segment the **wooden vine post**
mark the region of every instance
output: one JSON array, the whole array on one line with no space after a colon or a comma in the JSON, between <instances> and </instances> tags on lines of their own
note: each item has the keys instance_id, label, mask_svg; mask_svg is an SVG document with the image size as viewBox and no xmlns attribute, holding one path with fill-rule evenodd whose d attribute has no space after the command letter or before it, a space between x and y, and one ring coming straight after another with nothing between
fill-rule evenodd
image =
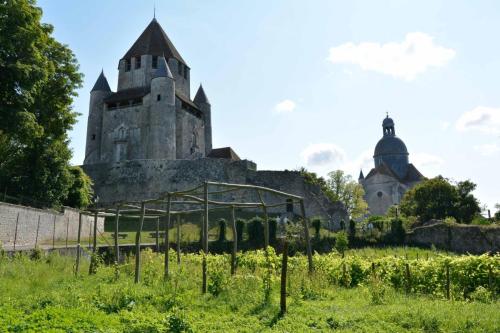
<instances>
[{"instance_id":1,"label":"wooden vine post","mask_svg":"<svg viewBox=\"0 0 500 333\"><path fill-rule=\"evenodd\" d=\"M17 216L16 220L15 229L14 241L13 248L15 252L16 249L17 237L18 229L19 217L20 213L18 213Z\"/></svg>"},{"instance_id":2,"label":"wooden vine post","mask_svg":"<svg viewBox=\"0 0 500 333\"><path fill-rule=\"evenodd\" d=\"M78 276L79 270L80 261L81 253L81 245L80 243L81 239L82 219L82 214L80 211L79 216L78 230L77 239L76 259L75 270L75 276Z\"/></svg>"},{"instance_id":3,"label":"wooden vine post","mask_svg":"<svg viewBox=\"0 0 500 333\"><path fill-rule=\"evenodd\" d=\"M120 212L120 208L119 204L116 208L115 217L114 236L114 246L115 262L117 265L120 261L120 254L118 238L119 230L119 220Z\"/></svg>"},{"instance_id":4,"label":"wooden vine post","mask_svg":"<svg viewBox=\"0 0 500 333\"><path fill-rule=\"evenodd\" d=\"M280 298L280 315L284 315L285 314L287 309L286 300L286 296L287 290L286 292L287 280L287 272L288 250L288 241L285 234L283 241L282 265L281 273Z\"/></svg>"},{"instance_id":5,"label":"wooden vine post","mask_svg":"<svg viewBox=\"0 0 500 333\"><path fill-rule=\"evenodd\" d=\"M181 252L180 241L181 237L180 232L181 219L179 214L177 214L176 219L176 246L177 260L177 264L180 265L181 261Z\"/></svg>"},{"instance_id":6,"label":"wooden vine post","mask_svg":"<svg viewBox=\"0 0 500 333\"><path fill-rule=\"evenodd\" d=\"M207 265L208 243L208 227L209 223L208 214L208 183L204 182L204 217L203 222L204 220L203 227L203 247L202 270L202 293L207 293Z\"/></svg>"},{"instance_id":7,"label":"wooden vine post","mask_svg":"<svg viewBox=\"0 0 500 333\"><path fill-rule=\"evenodd\" d=\"M449 263L446 263L446 297L449 301L450 297L450 282L449 267Z\"/></svg>"},{"instance_id":8,"label":"wooden vine post","mask_svg":"<svg viewBox=\"0 0 500 333\"><path fill-rule=\"evenodd\" d=\"M145 209L145 204L143 201L141 204L141 211L140 220L138 224L138 228L136 233L135 248L135 277L134 281L135 283L139 283L140 279L141 259L140 247L141 241L141 234L144 221Z\"/></svg>"},{"instance_id":9,"label":"wooden vine post","mask_svg":"<svg viewBox=\"0 0 500 333\"><path fill-rule=\"evenodd\" d=\"M257 193L259 197L261 203L264 216L264 246L266 250L269 245L269 221L268 217L267 208L263 199L261 192L258 190L257 189Z\"/></svg>"},{"instance_id":10,"label":"wooden vine post","mask_svg":"<svg viewBox=\"0 0 500 333\"><path fill-rule=\"evenodd\" d=\"M160 253L159 236L159 222L160 218L158 216L156 220L155 237L155 244L156 252L159 253Z\"/></svg>"},{"instance_id":11,"label":"wooden vine post","mask_svg":"<svg viewBox=\"0 0 500 333\"><path fill-rule=\"evenodd\" d=\"M308 263L309 273L312 273L314 269L313 264L312 255L312 251L309 232L309 227L305 212L305 208L304 203L302 198L300 201L301 214L303 218L303 223L304 231L306 242L307 255L308 259Z\"/></svg>"},{"instance_id":12,"label":"wooden vine post","mask_svg":"<svg viewBox=\"0 0 500 333\"><path fill-rule=\"evenodd\" d=\"M97 208L94 214L93 234L93 244L91 260L89 267L89 275L94 274L95 272L96 259L97 245L97 229L98 213Z\"/></svg>"},{"instance_id":13,"label":"wooden vine post","mask_svg":"<svg viewBox=\"0 0 500 333\"><path fill-rule=\"evenodd\" d=\"M233 205L231 208L231 220L233 243L232 251L231 256L231 275L234 275L236 272L236 264L237 244L237 236L236 223L235 212L235 208Z\"/></svg>"},{"instance_id":14,"label":"wooden vine post","mask_svg":"<svg viewBox=\"0 0 500 333\"><path fill-rule=\"evenodd\" d=\"M406 284L406 292L408 295L411 291L411 278L409 265L407 262L405 265Z\"/></svg>"},{"instance_id":15,"label":"wooden vine post","mask_svg":"<svg viewBox=\"0 0 500 333\"><path fill-rule=\"evenodd\" d=\"M39 231L40 223L41 215L38 216L37 228L35 240L35 248L37 248L38 242Z\"/></svg>"},{"instance_id":16,"label":"wooden vine post","mask_svg":"<svg viewBox=\"0 0 500 333\"><path fill-rule=\"evenodd\" d=\"M164 269L165 269L164 273L164 277L166 280L169 276L169 253L170 245L169 232L171 216L171 197L170 192L167 196L167 205L166 212L167 218L165 228L164 242L165 246L165 256Z\"/></svg>"}]
</instances>

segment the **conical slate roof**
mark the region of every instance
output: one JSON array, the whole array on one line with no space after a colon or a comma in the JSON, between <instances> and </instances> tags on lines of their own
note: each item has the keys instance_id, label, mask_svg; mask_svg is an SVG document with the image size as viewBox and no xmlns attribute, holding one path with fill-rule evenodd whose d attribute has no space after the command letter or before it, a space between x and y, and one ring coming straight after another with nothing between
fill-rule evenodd
<instances>
[{"instance_id":1,"label":"conical slate roof","mask_svg":"<svg viewBox=\"0 0 500 333\"><path fill-rule=\"evenodd\" d=\"M173 79L173 76L167 63L164 57L162 57L158 59L158 67L153 76L153 78L162 77L167 77Z\"/></svg>"},{"instance_id":2,"label":"conical slate roof","mask_svg":"<svg viewBox=\"0 0 500 333\"><path fill-rule=\"evenodd\" d=\"M111 91L110 87L106 78L102 70L101 73L98 78L91 91Z\"/></svg>"},{"instance_id":3,"label":"conical slate roof","mask_svg":"<svg viewBox=\"0 0 500 333\"><path fill-rule=\"evenodd\" d=\"M207 97L201 84L195 96L194 100L193 100L195 104L199 105L203 103L210 104L210 103Z\"/></svg>"},{"instance_id":4,"label":"conical slate roof","mask_svg":"<svg viewBox=\"0 0 500 333\"><path fill-rule=\"evenodd\" d=\"M174 58L186 65L185 62L170 40L165 32L155 18L154 18L139 37L133 45L127 52L122 59L130 58L145 55L166 56L167 58Z\"/></svg>"}]
</instances>

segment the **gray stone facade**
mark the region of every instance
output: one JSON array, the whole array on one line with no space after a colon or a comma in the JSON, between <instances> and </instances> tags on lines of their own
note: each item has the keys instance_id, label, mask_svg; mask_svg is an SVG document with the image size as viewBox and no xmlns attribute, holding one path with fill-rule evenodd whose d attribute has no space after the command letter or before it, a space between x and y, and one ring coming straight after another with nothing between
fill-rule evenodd
<instances>
[{"instance_id":1,"label":"gray stone facade","mask_svg":"<svg viewBox=\"0 0 500 333\"><path fill-rule=\"evenodd\" d=\"M117 92L112 92L102 72L91 92L88 125L86 155L83 167L85 171L94 181L94 187L102 205L109 206L121 201L136 201L155 198L168 191L188 189L207 181L216 181L245 184L254 184L281 190L304 197L307 216L322 216L332 226L338 226L341 219L347 220L346 211L342 204L330 202L318 187L306 183L299 172L283 171L258 171L255 164L247 160L242 161L230 148L212 149L211 105L201 85L192 101L190 97L190 70L155 18L119 62L118 83ZM257 193L248 193L243 199L258 202ZM222 200L237 200L242 199L226 193ZM263 198L271 203L277 198Z\"/></svg>"},{"instance_id":2,"label":"gray stone facade","mask_svg":"<svg viewBox=\"0 0 500 333\"><path fill-rule=\"evenodd\" d=\"M387 116L383 121L383 136L376 145L374 155L374 162L375 166L365 178L361 170L358 182L363 186L365 193L365 199L369 207L369 211L371 215L384 215L391 206L399 204L405 192L423 180L424 176L409 162L409 154L403 141L395 135L395 128L394 121Z\"/></svg>"}]
</instances>

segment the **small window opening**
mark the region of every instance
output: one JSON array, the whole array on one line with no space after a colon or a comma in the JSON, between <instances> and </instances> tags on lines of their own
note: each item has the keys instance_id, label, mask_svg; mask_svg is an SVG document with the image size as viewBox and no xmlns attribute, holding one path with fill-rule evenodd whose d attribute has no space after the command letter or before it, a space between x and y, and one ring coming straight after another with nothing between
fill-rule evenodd
<instances>
[{"instance_id":1,"label":"small window opening","mask_svg":"<svg viewBox=\"0 0 500 333\"><path fill-rule=\"evenodd\" d=\"M152 59L152 68L155 69L158 67L158 56L153 56Z\"/></svg>"},{"instance_id":2,"label":"small window opening","mask_svg":"<svg viewBox=\"0 0 500 333\"><path fill-rule=\"evenodd\" d=\"M108 103L107 106L108 110L112 110L117 108L117 104L115 103Z\"/></svg>"},{"instance_id":3,"label":"small window opening","mask_svg":"<svg viewBox=\"0 0 500 333\"><path fill-rule=\"evenodd\" d=\"M183 75L185 79L187 79L188 69L186 66L184 69L184 73L183 74L185 75Z\"/></svg>"},{"instance_id":4,"label":"small window opening","mask_svg":"<svg viewBox=\"0 0 500 333\"><path fill-rule=\"evenodd\" d=\"M141 66L141 57L135 57L135 69L139 69Z\"/></svg>"},{"instance_id":5,"label":"small window opening","mask_svg":"<svg viewBox=\"0 0 500 333\"><path fill-rule=\"evenodd\" d=\"M125 59L125 71L130 71L131 67L131 60L129 59Z\"/></svg>"},{"instance_id":6,"label":"small window opening","mask_svg":"<svg viewBox=\"0 0 500 333\"><path fill-rule=\"evenodd\" d=\"M157 96L157 101L160 101L161 100L161 96L159 93Z\"/></svg>"},{"instance_id":7,"label":"small window opening","mask_svg":"<svg viewBox=\"0 0 500 333\"><path fill-rule=\"evenodd\" d=\"M92 134L91 140L95 140L96 138L96 134Z\"/></svg>"},{"instance_id":8,"label":"small window opening","mask_svg":"<svg viewBox=\"0 0 500 333\"><path fill-rule=\"evenodd\" d=\"M179 62L178 65L178 74L182 76L183 74L183 67L182 63Z\"/></svg>"},{"instance_id":9,"label":"small window opening","mask_svg":"<svg viewBox=\"0 0 500 333\"><path fill-rule=\"evenodd\" d=\"M377 195L379 198L383 196L383 194L380 190L378 193L377 191Z\"/></svg>"}]
</instances>

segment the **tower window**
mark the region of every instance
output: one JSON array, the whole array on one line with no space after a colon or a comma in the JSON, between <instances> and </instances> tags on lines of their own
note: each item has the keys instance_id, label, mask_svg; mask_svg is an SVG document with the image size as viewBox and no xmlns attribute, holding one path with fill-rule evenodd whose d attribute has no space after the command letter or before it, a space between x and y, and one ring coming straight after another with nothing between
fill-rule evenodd
<instances>
[{"instance_id":1,"label":"tower window","mask_svg":"<svg viewBox=\"0 0 500 333\"><path fill-rule=\"evenodd\" d=\"M160 101L161 100L161 96L159 93L157 96L157 101Z\"/></svg>"},{"instance_id":2,"label":"tower window","mask_svg":"<svg viewBox=\"0 0 500 333\"><path fill-rule=\"evenodd\" d=\"M96 138L96 134L92 134L91 140L95 140Z\"/></svg>"},{"instance_id":3,"label":"tower window","mask_svg":"<svg viewBox=\"0 0 500 333\"><path fill-rule=\"evenodd\" d=\"M139 69L141 66L141 57L139 56L140 57L135 57L135 69Z\"/></svg>"},{"instance_id":4,"label":"tower window","mask_svg":"<svg viewBox=\"0 0 500 333\"><path fill-rule=\"evenodd\" d=\"M184 73L183 74L185 75L183 75L186 80L187 78L188 69L186 66L184 69Z\"/></svg>"},{"instance_id":5,"label":"tower window","mask_svg":"<svg viewBox=\"0 0 500 333\"><path fill-rule=\"evenodd\" d=\"M178 63L178 74L182 76L183 74L183 64L179 62Z\"/></svg>"},{"instance_id":6,"label":"tower window","mask_svg":"<svg viewBox=\"0 0 500 333\"><path fill-rule=\"evenodd\" d=\"M152 68L155 69L157 68L158 64L158 56L153 56L152 59Z\"/></svg>"},{"instance_id":7,"label":"tower window","mask_svg":"<svg viewBox=\"0 0 500 333\"><path fill-rule=\"evenodd\" d=\"M131 67L131 60L129 59L125 59L125 71L130 71Z\"/></svg>"},{"instance_id":8,"label":"tower window","mask_svg":"<svg viewBox=\"0 0 500 333\"><path fill-rule=\"evenodd\" d=\"M379 198L383 196L383 194L380 190L378 193L377 191L377 195Z\"/></svg>"}]
</instances>

